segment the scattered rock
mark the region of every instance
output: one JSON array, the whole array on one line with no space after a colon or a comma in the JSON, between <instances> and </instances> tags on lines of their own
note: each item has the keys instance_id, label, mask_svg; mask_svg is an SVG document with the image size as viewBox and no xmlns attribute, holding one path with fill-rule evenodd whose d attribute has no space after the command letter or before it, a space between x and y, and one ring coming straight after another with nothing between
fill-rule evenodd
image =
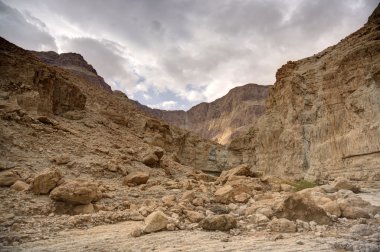
<instances>
[{"instance_id":1,"label":"scattered rock","mask_svg":"<svg viewBox=\"0 0 380 252\"><path fill-rule=\"evenodd\" d=\"M280 218L280 219L275 218L269 223L269 227L272 231L277 232L289 233L296 232L297 230L296 225L294 222L284 218Z\"/></svg>"},{"instance_id":2,"label":"scattered rock","mask_svg":"<svg viewBox=\"0 0 380 252\"><path fill-rule=\"evenodd\" d=\"M169 223L169 219L168 218L163 212L159 211L155 211L146 217L144 221L145 223L143 230L145 233L149 233L158 231L166 228L167 224Z\"/></svg>"},{"instance_id":3,"label":"scattered rock","mask_svg":"<svg viewBox=\"0 0 380 252\"><path fill-rule=\"evenodd\" d=\"M134 172L129 174L124 178L123 183L125 185L135 185L146 184L149 179L150 175L148 172Z\"/></svg>"},{"instance_id":4,"label":"scattered rock","mask_svg":"<svg viewBox=\"0 0 380 252\"><path fill-rule=\"evenodd\" d=\"M10 188L16 191L25 191L29 189L29 184L28 184L23 181L19 180L15 182Z\"/></svg>"},{"instance_id":5,"label":"scattered rock","mask_svg":"<svg viewBox=\"0 0 380 252\"><path fill-rule=\"evenodd\" d=\"M218 181L222 182L220 183L224 183L228 180L234 176L244 176L248 177L252 175L251 171L250 170L250 166L247 165L247 164L243 164L226 171L223 171L217 180Z\"/></svg>"},{"instance_id":6,"label":"scattered rock","mask_svg":"<svg viewBox=\"0 0 380 252\"><path fill-rule=\"evenodd\" d=\"M140 227L136 227L131 231L130 235L133 237L140 237L143 233L143 229Z\"/></svg>"},{"instance_id":7,"label":"scattered rock","mask_svg":"<svg viewBox=\"0 0 380 252\"><path fill-rule=\"evenodd\" d=\"M98 187L97 183L80 180L72 180L66 182L52 190L50 194L50 198L54 200L61 201L74 204L88 204L92 202L96 201L102 198L102 193Z\"/></svg>"},{"instance_id":8,"label":"scattered rock","mask_svg":"<svg viewBox=\"0 0 380 252\"><path fill-rule=\"evenodd\" d=\"M15 173L11 171L3 171L5 172L0 172L0 186L7 187L8 187L12 185L18 180L21 178Z\"/></svg>"},{"instance_id":9,"label":"scattered rock","mask_svg":"<svg viewBox=\"0 0 380 252\"><path fill-rule=\"evenodd\" d=\"M248 202L248 201L251 197L250 195L244 192L243 192L239 194L234 196L234 198L233 198L235 202L240 203L244 203Z\"/></svg>"},{"instance_id":10,"label":"scattered rock","mask_svg":"<svg viewBox=\"0 0 380 252\"><path fill-rule=\"evenodd\" d=\"M369 225L365 224L358 224L351 227L350 232L353 236L368 236L372 235L374 231L372 229Z\"/></svg>"},{"instance_id":11,"label":"scattered rock","mask_svg":"<svg viewBox=\"0 0 380 252\"><path fill-rule=\"evenodd\" d=\"M200 225L203 229L208 230L215 230L226 231L237 227L237 221L234 216L228 215L210 215L212 216L208 216L200 222Z\"/></svg>"},{"instance_id":12,"label":"scattered rock","mask_svg":"<svg viewBox=\"0 0 380 252\"><path fill-rule=\"evenodd\" d=\"M142 163L150 167L152 167L156 166L159 161L159 159L156 154L152 153L150 153L146 154L143 158Z\"/></svg>"},{"instance_id":13,"label":"scattered rock","mask_svg":"<svg viewBox=\"0 0 380 252\"><path fill-rule=\"evenodd\" d=\"M47 169L40 173L36 176L31 184L31 190L36 194L48 194L51 190L57 186L62 177L62 173L57 169Z\"/></svg>"},{"instance_id":14,"label":"scattered rock","mask_svg":"<svg viewBox=\"0 0 380 252\"><path fill-rule=\"evenodd\" d=\"M61 155L54 157L53 160L56 164L61 165L69 163L71 160L70 156L67 154L61 154Z\"/></svg>"}]
</instances>

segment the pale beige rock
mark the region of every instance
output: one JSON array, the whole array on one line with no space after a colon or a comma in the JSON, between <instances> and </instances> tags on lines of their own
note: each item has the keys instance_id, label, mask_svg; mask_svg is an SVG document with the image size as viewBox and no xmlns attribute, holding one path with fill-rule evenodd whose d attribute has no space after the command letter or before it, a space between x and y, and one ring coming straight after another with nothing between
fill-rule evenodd
<instances>
[{"instance_id":1,"label":"pale beige rock","mask_svg":"<svg viewBox=\"0 0 380 252\"><path fill-rule=\"evenodd\" d=\"M23 181L19 180L15 182L10 188L16 191L25 191L29 189L29 184L28 184Z\"/></svg>"},{"instance_id":2,"label":"pale beige rock","mask_svg":"<svg viewBox=\"0 0 380 252\"><path fill-rule=\"evenodd\" d=\"M185 213L187 218L192 222L194 223L198 223L199 222L205 218L205 215L202 213L194 211L186 211Z\"/></svg>"},{"instance_id":3,"label":"pale beige rock","mask_svg":"<svg viewBox=\"0 0 380 252\"><path fill-rule=\"evenodd\" d=\"M61 201L74 204L88 204L96 201L102 198L102 193L96 183L82 180L71 180L65 182L61 185L53 189L50 194L50 198L54 200Z\"/></svg>"},{"instance_id":4,"label":"pale beige rock","mask_svg":"<svg viewBox=\"0 0 380 252\"><path fill-rule=\"evenodd\" d=\"M94 207L92 203L88 203L90 204L82 205L78 205L73 208L73 213L76 214L90 214L95 212L95 211Z\"/></svg>"},{"instance_id":5,"label":"pale beige rock","mask_svg":"<svg viewBox=\"0 0 380 252\"><path fill-rule=\"evenodd\" d=\"M171 204L175 203L176 197L175 195L169 195L162 197L162 199L161 199L164 205L173 205Z\"/></svg>"},{"instance_id":6,"label":"pale beige rock","mask_svg":"<svg viewBox=\"0 0 380 252\"><path fill-rule=\"evenodd\" d=\"M341 216L341 211L339 206L337 202L335 201L330 201L320 206L326 211L326 212L332 215L339 217Z\"/></svg>"},{"instance_id":7,"label":"pale beige rock","mask_svg":"<svg viewBox=\"0 0 380 252\"><path fill-rule=\"evenodd\" d=\"M233 198L235 202L240 203L244 203L248 202L248 201L251 197L250 195L244 192L243 192L239 194L234 196Z\"/></svg>"},{"instance_id":8,"label":"pale beige rock","mask_svg":"<svg viewBox=\"0 0 380 252\"><path fill-rule=\"evenodd\" d=\"M187 190L189 191L185 191L183 194L181 198L181 201L183 201L187 200L192 201L195 197L195 195L193 191Z\"/></svg>"},{"instance_id":9,"label":"pale beige rock","mask_svg":"<svg viewBox=\"0 0 380 252\"><path fill-rule=\"evenodd\" d=\"M63 177L61 171L57 169L47 169L37 175L33 180L31 184L31 190L36 194L47 194L54 188L58 185L58 183L61 179Z\"/></svg>"},{"instance_id":10,"label":"pale beige rock","mask_svg":"<svg viewBox=\"0 0 380 252\"><path fill-rule=\"evenodd\" d=\"M265 225L270 222L270 219L266 216L262 214L258 213L254 214L250 216L250 221L260 226Z\"/></svg>"},{"instance_id":11,"label":"pale beige rock","mask_svg":"<svg viewBox=\"0 0 380 252\"><path fill-rule=\"evenodd\" d=\"M294 222L284 218L277 219L275 218L268 224L270 229L275 232L289 233L296 232L297 230L296 224Z\"/></svg>"},{"instance_id":12,"label":"pale beige rock","mask_svg":"<svg viewBox=\"0 0 380 252\"><path fill-rule=\"evenodd\" d=\"M290 192L294 191L294 187L288 184L282 184L280 185L281 191Z\"/></svg>"},{"instance_id":13,"label":"pale beige rock","mask_svg":"<svg viewBox=\"0 0 380 252\"><path fill-rule=\"evenodd\" d=\"M0 173L0 186L3 186L8 187L15 183L16 181L20 179L20 177L15 173L11 171L5 171Z\"/></svg>"},{"instance_id":14,"label":"pale beige rock","mask_svg":"<svg viewBox=\"0 0 380 252\"><path fill-rule=\"evenodd\" d=\"M124 178L123 183L123 184L128 185L138 185L147 183L148 179L149 181L150 174L147 172L134 172L129 174Z\"/></svg>"},{"instance_id":15,"label":"pale beige rock","mask_svg":"<svg viewBox=\"0 0 380 252\"><path fill-rule=\"evenodd\" d=\"M168 218L163 212L159 211L155 211L146 217L144 221L145 225L144 223L143 231L146 233L149 233L159 231L166 228L167 224L169 223L169 219Z\"/></svg>"},{"instance_id":16,"label":"pale beige rock","mask_svg":"<svg viewBox=\"0 0 380 252\"><path fill-rule=\"evenodd\" d=\"M230 185L225 185L217 190L214 194L215 198L216 201L221 203L225 203L225 204L229 202L233 196L234 192L234 188Z\"/></svg>"}]
</instances>

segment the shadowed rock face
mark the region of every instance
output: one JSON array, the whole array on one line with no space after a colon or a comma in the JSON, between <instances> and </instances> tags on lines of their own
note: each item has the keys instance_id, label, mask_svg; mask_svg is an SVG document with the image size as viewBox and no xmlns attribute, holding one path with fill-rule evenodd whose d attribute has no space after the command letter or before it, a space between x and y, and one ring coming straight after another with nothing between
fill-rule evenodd
<instances>
[{"instance_id":1,"label":"shadowed rock face","mask_svg":"<svg viewBox=\"0 0 380 252\"><path fill-rule=\"evenodd\" d=\"M269 86L262 86L255 84L247 84L245 85L231 89L226 95L210 103L201 103L193 107L187 111L169 111L154 109L138 104L140 108L149 114L155 117L182 128L190 130L198 134L204 138L210 139L216 141L221 144L228 144L231 140L247 130L249 126L257 120L265 111L265 102L268 95Z\"/></svg>"},{"instance_id":2,"label":"shadowed rock face","mask_svg":"<svg viewBox=\"0 0 380 252\"><path fill-rule=\"evenodd\" d=\"M229 146L230 150L240 153L242 161L253 165L266 173L295 178L305 178L311 180L322 180L342 176L357 180L380 180L380 23L379 6L364 27L342 40L336 45L328 48L314 56L293 62L288 62L277 71L275 86L270 90L267 105L267 111L253 126L248 133L233 141Z\"/></svg>"}]
</instances>

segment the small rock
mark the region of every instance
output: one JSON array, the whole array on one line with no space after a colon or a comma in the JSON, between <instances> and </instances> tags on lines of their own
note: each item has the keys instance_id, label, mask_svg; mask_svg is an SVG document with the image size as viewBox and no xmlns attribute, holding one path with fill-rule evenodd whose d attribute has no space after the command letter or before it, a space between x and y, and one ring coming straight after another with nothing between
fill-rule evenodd
<instances>
[{"instance_id":1,"label":"small rock","mask_svg":"<svg viewBox=\"0 0 380 252\"><path fill-rule=\"evenodd\" d=\"M203 229L208 230L215 230L226 231L237 227L237 223L236 218L230 215L210 215L212 216L208 216L200 222L200 225Z\"/></svg>"},{"instance_id":2,"label":"small rock","mask_svg":"<svg viewBox=\"0 0 380 252\"><path fill-rule=\"evenodd\" d=\"M297 241L296 244L300 245L304 245L304 242L302 241Z\"/></svg>"},{"instance_id":3,"label":"small rock","mask_svg":"<svg viewBox=\"0 0 380 252\"><path fill-rule=\"evenodd\" d=\"M169 220L168 218L163 212L159 211L155 211L146 217L144 221L145 223L143 230L145 233L149 233L158 231L167 228L165 227L169 224Z\"/></svg>"},{"instance_id":4,"label":"small rock","mask_svg":"<svg viewBox=\"0 0 380 252\"><path fill-rule=\"evenodd\" d=\"M201 198L195 198L192 202L193 205L196 206L203 206L204 204L204 200Z\"/></svg>"},{"instance_id":5,"label":"small rock","mask_svg":"<svg viewBox=\"0 0 380 252\"><path fill-rule=\"evenodd\" d=\"M292 192L294 189L294 187L288 184L281 184L280 187L281 191L288 192Z\"/></svg>"},{"instance_id":6,"label":"small rock","mask_svg":"<svg viewBox=\"0 0 380 252\"><path fill-rule=\"evenodd\" d=\"M365 224L358 224L351 227L350 232L353 236L367 236L372 235L374 231L372 229L369 225Z\"/></svg>"},{"instance_id":7,"label":"small rock","mask_svg":"<svg viewBox=\"0 0 380 252\"><path fill-rule=\"evenodd\" d=\"M268 217L262 214L258 213L254 214L250 217L250 219L251 221L259 226L265 225L270 221Z\"/></svg>"},{"instance_id":8,"label":"small rock","mask_svg":"<svg viewBox=\"0 0 380 252\"><path fill-rule=\"evenodd\" d=\"M143 233L143 231L141 227L136 227L131 231L130 235L133 237L140 237Z\"/></svg>"},{"instance_id":9,"label":"small rock","mask_svg":"<svg viewBox=\"0 0 380 252\"><path fill-rule=\"evenodd\" d=\"M14 184L16 181L20 179L20 178L17 174L10 171L5 171L0 173L0 186L8 187Z\"/></svg>"},{"instance_id":10,"label":"small rock","mask_svg":"<svg viewBox=\"0 0 380 252\"><path fill-rule=\"evenodd\" d=\"M129 174L124 178L123 183L125 185L138 185L147 183L148 179L149 181L150 174L147 172L134 172Z\"/></svg>"},{"instance_id":11,"label":"small rock","mask_svg":"<svg viewBox=\"0 0 380 252\"><path fill-rule=\"evenodd\" d=\"M234 201L240 203L245 203L249 201L247 200L249 200L251 196L247 193L243 192L239 194L234 196Z\"/></svg>"},{"instance_id":12,"label":"small rock","mask_svg":"<svg viewBox=\"0 0 380 252\"><path fill-rule=\"evenodd\" d=\"M61 165L69 163L71 160L70 156L67 154L63 154L58 156L53 158L53 160L56 164Z\"/></svg>"},{"instance_id":13,"label":"small rock","mask_svg":"<svg viewBox=\"0 0 380 252\"><path fill-rule=\"evenodd\" d=\"M269 227L272 231L276 232L280 232L289 233L296 232L297 230L296 224L294 222L284 218L279 218L281 219L274 219L269 223Z\"/></svg>"},{"instance_id":14,"label":"small rock","mask_svg":"<svg viewBox=\"0 0 380 252\"><path fill-rule=\"evenodd\" d=\"M192 201L195 197L195 195L193 191L191 191L187 190L189 191L185 191L182 196L181 199L181 201L183 201L187 200Z\"/></svg>"},{"instance_id":15,"label":"small rock","mask_svg":"<svg viewBox=\"0 0 380 252\"><path fill-rule=\"evenodd\" d=\"M25 191L29 189L29 184L26 183L20 180L19 180L15 182L10 188L16 191Z\"/></svg>"}]
</instances>

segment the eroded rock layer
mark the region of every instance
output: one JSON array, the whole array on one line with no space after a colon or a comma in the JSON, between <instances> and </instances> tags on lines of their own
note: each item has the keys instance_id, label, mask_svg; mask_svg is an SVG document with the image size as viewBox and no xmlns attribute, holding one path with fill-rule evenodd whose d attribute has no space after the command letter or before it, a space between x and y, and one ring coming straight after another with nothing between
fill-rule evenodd
<instances>
[{"instance_id":1,"label":"eroded rock layer","mask_svg":"<svg viewBox=\"0 0 380 252\"><path fill-rule=\"evenodd\" d=\"M288 62L277 71L275 86L270 90L267 105L267 111L250 130L249 133L233 141L229 148L237 153L243 161L254 165L257 169L269 174L313 180L330 179L342 175L355 180L380 180L380 27L379 6L365 26L336 45L328 48L314 56L294 62Z\"/></svg>"}]
</instances>

